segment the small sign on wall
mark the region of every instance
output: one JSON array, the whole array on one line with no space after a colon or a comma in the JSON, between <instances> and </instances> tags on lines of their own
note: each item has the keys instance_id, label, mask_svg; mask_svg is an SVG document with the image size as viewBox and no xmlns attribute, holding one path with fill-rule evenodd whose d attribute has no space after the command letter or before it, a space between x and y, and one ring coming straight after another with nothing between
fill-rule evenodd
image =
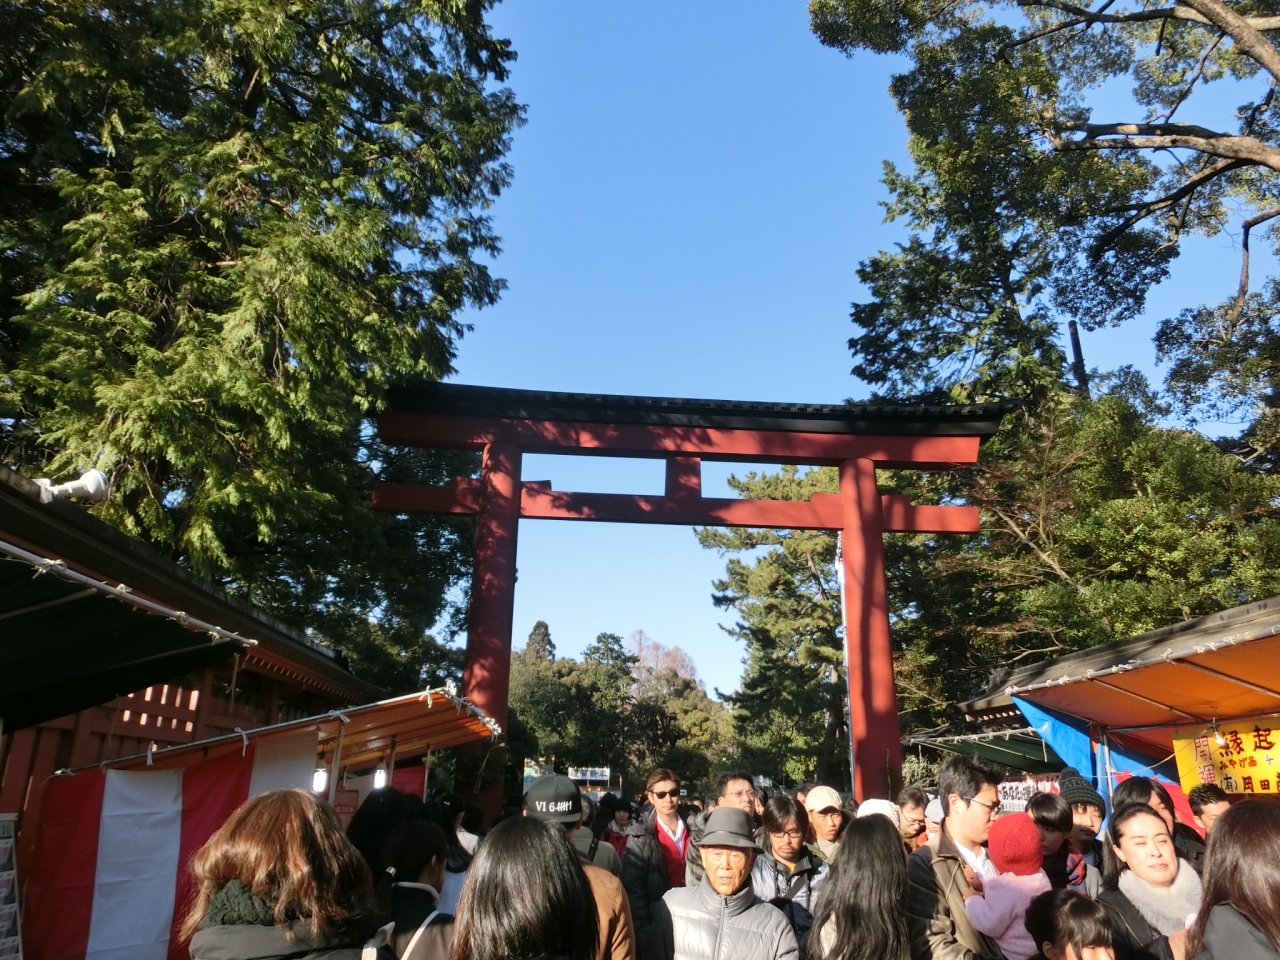
<instances>
[{"instance_id":1,"label":"small sign on wall","mask_svg":"<svg viewBox=\"0 0 1280 960\"><path fill-rule=\"evenodd\" d=\"M344 829L348 826L359 805L359 792L355 790L343 789L335 790L333 806L342 822Z\"/></svg>"}]
</instances>

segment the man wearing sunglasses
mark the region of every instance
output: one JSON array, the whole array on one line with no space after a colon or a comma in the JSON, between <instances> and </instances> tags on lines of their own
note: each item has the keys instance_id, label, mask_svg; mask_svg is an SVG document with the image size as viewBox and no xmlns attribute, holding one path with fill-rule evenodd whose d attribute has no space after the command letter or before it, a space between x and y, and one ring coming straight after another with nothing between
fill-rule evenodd
<instances>
[{"instance_id":1,"label":"man wearing sunglasses","mask_svg":"<svg viewBox=\"0 0 1280 960\"><path fill-rule=\"evenodd\" d=\"M963 894L971 887L981 891L982 880L999 874L988 858L985 846L992 823L1000 812L998 786L1004 775L1000 768L979 758L953 757L941 764L937 785L945 814L940 833L908 856L908 886L905 910L910 934L912 960L1001 960L1003 955L995 941L977 931L969 922Z\"/></svg>"},{"instance_id":2,"label":"man wearing sunglasses","mask_svg":"<svg viewBox=\"0 0 1280 960\"><path fill-rule=\"evenodd\" d=\"M668 890L685 884L685 859L690 843L690 835L679 813L679 776L668 769L659 768L651 772L646 781L646 799L652 807L629 830L622 865L622 880L628 895L636 930L641 960L646 960L650 942L650 930L656 906Z\"/></svg>"}]
</instances>

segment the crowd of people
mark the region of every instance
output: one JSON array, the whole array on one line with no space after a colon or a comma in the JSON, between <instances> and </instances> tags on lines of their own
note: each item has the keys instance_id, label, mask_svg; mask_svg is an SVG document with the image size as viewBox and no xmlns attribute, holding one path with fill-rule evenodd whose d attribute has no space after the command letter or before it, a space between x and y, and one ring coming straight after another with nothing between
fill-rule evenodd
<instances>
[{"instance_id":1,"label":"crowd of people","mask_svg":"<svg viewBox=\"0 0 1280 960\"><path fill-rule=\"evenodd\" d=\"M1167 790L1157 780L1131 776L1106 799L1076 769L1063 770L1054 793L1035 794L1022 811L1004 812L998 794L1004 771L981 760L956 756L941 764L935 797L909 786L894 800L847 801L832 787L807 783L793 793L765 796L748 772L725 772L706 802L685 800L675 771L652 770L638 801L606 795L597 806L567 777L552 774L533 782L519 811L510 811L485 833L477 810L448 793L427 803L389 787L371 792L345 830L329 804L304 790L275 790L247 801L190 862L194 895L180 927L194 960L944 960L1280 960L1280 805L1254 799L1234 803L1215 785L1196 786L1188 796L1194 824L1180 822Z\"/></svg>"}]
</instances>

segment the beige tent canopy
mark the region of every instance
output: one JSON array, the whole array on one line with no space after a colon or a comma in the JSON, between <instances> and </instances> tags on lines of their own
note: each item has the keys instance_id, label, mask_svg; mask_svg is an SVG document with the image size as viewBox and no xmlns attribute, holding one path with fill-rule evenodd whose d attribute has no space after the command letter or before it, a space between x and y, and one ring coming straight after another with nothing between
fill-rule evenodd
<instances>
[{"instance_id":1,"label":"beige tent canopy","mask_svg":"<svg viewBox=\"0 0 1280 960\"><path fill-rule=\"evenodd\" d=\"M182 768L245 747L249 742L293 738L314 730L317 737L317 766L328 768L331 789L335 787L344 772L360 773L382 765L391 770L397 759L407 759L445 748L501 743L501 728L449 686L293 721L128 757L106 764L116 769L165 769Z\"/></svg>"}]
</instances>

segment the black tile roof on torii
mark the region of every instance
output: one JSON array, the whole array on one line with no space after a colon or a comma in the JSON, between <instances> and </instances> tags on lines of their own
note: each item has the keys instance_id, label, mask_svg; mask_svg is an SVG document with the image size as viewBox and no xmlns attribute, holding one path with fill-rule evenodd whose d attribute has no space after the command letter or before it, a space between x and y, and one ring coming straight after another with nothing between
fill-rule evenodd
<instances>
[{"instance_id":1,"label":"black tile roof on torii","mask_svg":"<svg viewBox=\"0 0 1280 960\"><path fill-rule=\"evenodd\" d=\"M388 392L389 406L393 411L506 419L637 424L661 426L830 433L989 437L997 431L1002 417L1020 406L1016 401L967 405L927 405L876 403L802 404L690 399L536 391L425 381L415 386L394 388Z\"/></svg>"}]
</instances>

